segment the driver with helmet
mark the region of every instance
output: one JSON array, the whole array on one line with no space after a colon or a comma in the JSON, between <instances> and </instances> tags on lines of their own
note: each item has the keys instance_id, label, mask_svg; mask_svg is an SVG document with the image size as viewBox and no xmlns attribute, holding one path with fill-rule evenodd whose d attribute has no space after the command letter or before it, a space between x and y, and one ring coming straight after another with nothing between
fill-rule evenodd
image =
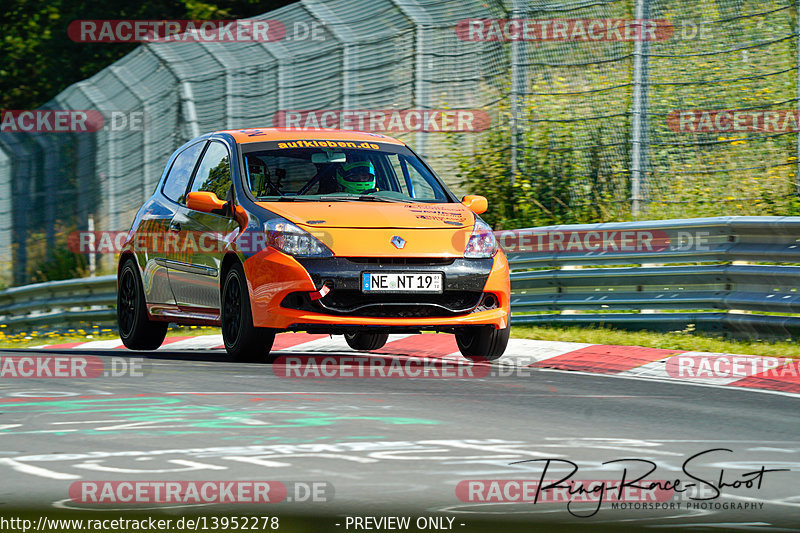
<instances>
[{"instance_id":1,"label":"driver with helmet","mask_svg":"<svg viewBox=\"0 0 800 533\"><path fill-rule=\"evenodd\" d=\"M359 158L340 165L336 170L336 180L342 192L354 194L362 194L376 191L376 182L374 166L367 158Z\"/></svg>"}]
</instances>

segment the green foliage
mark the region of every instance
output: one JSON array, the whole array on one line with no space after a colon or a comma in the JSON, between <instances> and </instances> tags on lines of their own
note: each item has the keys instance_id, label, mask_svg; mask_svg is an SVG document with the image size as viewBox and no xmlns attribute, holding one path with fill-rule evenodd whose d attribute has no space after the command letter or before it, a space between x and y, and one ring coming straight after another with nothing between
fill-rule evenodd
<instances>
[{"instance_id":1,"label":"green foliage","mask_svg":"<svg viewBox=\"0 0 800 533\"><path fill-rule=\"evenodd\" d=\"M33 283L85 277L89 275L86 257L83 255L75 253L64 247L59 247L53 251L48 258L40 262L34 269L32 279Z\"/></svg>"},{"instance_id":2,"label":"green foliage","mask_svg":"<svg viewBox=\"0 0 800 533\"><path fill-rule=\"evenodd\" d=\"M209 171L208 178L202 184L199 190L215 193L218 198L225 201L231 186L231 181L228 157L225 157L218 165Z\"/></svg>"},{"instance_id":3,"label":"green foliage","mask_svg":"<svg viewBox=\"0 0 800 533\"><path fill-rule=\"evenodd\" d=\"M582 141L568 128L556 133L551 126L530 129L522 135L518 156L519 168L515 181L511 181L510 130L502 128L494 129L485 136L473 155L458 157L458 168L463 187L471 193L487 196L490 208L483 217L496 229L607 221L626 216L627 205L617 197L619 188L627 190L628 179L623 173L614 173L603 158L602 133L599 129L589 133L593 144L586 150L576 148Z\"/></svg>"},{"instance_id":4,"label":"green foliage","mask_svg":"<svg viewBox=\"0 0 800 533\"><path fill-rule=\"evenodd\" d=\"M231 19L255 16L288 4L291 0L218 0L210 3L197 0L118 0L112 3L97 2L90 0L4 0L0 6L0 109L31 109L42 105L73 83L89 77L134 49L136 44L114 43L76 43L68 38L67 27L73 20L138 19Z\"/></svg>"},{"instance_id":5,"label":"green foliage","mask_svg":"<svg viewBox=\"0 0 800 533\"><path fill-rule=\"evenodd\" d=\"M747 131L700 131L678 127L679 110L757 110L790 112L797 106L797 39L787 38L796 32L797 11L782 0L746 2L699 0L695 2L651 3L651 18L676 21L675 36L648 44L646 132L643 147L647 162L640 189L644 201L637 219L660 219L738 215L800 215L797 133L791 128L770 131L764 123ZM510 121L511 82L481 86L488 101L501 101L489 132L482 134L473 155L458 158L462 182L468 193L489 195L490 210L485 217L500 228L631 219L631 174L633 59L633 43L536 42L523 44L525 62L536 67L524 69L518 116L519 171L512 187ZM633 2L604 3L605 17L631 18ZM498 78L510 81L510 72L503 72Z\"/></svg>"}]
</instances>

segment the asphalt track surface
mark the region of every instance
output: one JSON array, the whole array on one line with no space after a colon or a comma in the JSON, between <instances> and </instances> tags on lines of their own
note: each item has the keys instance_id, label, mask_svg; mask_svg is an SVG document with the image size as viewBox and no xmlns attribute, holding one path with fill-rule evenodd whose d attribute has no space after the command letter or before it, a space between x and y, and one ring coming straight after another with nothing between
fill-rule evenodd
<instances>
[{"instance_id":1,"label":"asphalt track surface","mask_svg":"<svg viewBox=\"0 0 800 533\"><path fill-rule=\"evenodd\" d=\"M491 374L478 378L420 379L288 379L281 376L280 365L231 363L222 350L170 351L168 346L156 353L139 353L116 350L81 351L82 356L98 356L107 368L127 358L140 358L144 375L82 379L0 379L0 515L35 505L42 513L76 509L107 515L133 509L179 517L182 513L243 513L317 516L317 531L356 531L345 523L346 518L397 516L454 518L451 531L486 530L486 520L496 522L498 531L555 521L574 531L596 526L618 529L678 527L682 529L792 531L800 529L800 421L798 397L743 389L700 386L540 369L524 369L502 376ZM579 468L570 480L619 480L626 464L631 475L644 472L644 462L601 464L616 459L652 460L657 467L646 479L692 481L682 467L706 482L668 501L682 504L671 509L614 509L608 500L590 518L596 503L573 504L568 511L566 502L462 502L455 489L464 480L540 479L547 458L573 461ZM75 482L112 481L239 480L280 481L290 489L285 501L261 505L173 503L99 504L70 499L70 488ZM763 473L760 486L723 487L718 497L709 485L750 480L762 467L789 471ZM566 463L550 462L546 480L566 476ZM314 501L297 501L313 483L327 491ZM707 508L686 508L689 495L714 498L703 502ZM28 351L0 351L0 358L32 354ZM46 355L77 354L48 350Z\"/></svg>"}]
</instances>

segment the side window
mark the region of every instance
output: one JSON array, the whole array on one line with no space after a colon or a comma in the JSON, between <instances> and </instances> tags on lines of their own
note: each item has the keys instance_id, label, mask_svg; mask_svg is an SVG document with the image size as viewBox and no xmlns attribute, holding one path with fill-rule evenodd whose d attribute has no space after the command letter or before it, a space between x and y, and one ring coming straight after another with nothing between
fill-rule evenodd
<instances>
[{"instance_id":1,"label":"side window","mask_svg":"<svg viewBox=\"0 0 800 533\"><path fill-rule=\"evenodd\" d=\"M401 191L405 194L413 198L420 199L437 199L436 194L431 186L425 178L417 169L407 157L400 155L395 166L395 170L401 183Z\"/></svg>"},{"instance_id":2,"label":"side window","mask_svg":"<svg viewBox=\"0 0 800 533\"><path fill-rule=\"evenodd\" d=\"M255 197L280 194L278 191L288 192L300 190L317 172L317 167L307 160L299 157L268 155L257 156L253 153L245 156L247 172L251 190Z\"/></svg>"},{"instance_id":3,"label":"side window","mask_svg":"<svg viewBox=\"0 0 800 533\"><path fill-rule=\"evenodd\" d=\"M392 190L403 193L410 196L408 193L408 188L404 177L402 165L397 154L389 154L387 159L391 167L391 171L393 175L392 181L395 185L388 188Z\"/></svg>"},{"instance_id":4,"label":"side window","mask_svg":"<svg viewBox=\"0 0 800 533\"><path fill-rule=\"evenodd\" d=\"M190 192L202 191L215 193L219 199L226 200L231 187L230 159L226 146L219 142L212 142L209 145L198 167Z\"/></svg>"},{"instance_id":5,"label":"side window","mask_svg":"<svg viewBox=\"0 0 800 533\"><path fill-rule=\"evenodd\" d=\"M163 194L168 198L179 203L184 203L184 196L191 174L204 143L200 142L193 145L187 148L176 157L168 174L162 190Z\"/></svg>"}]
</instances>

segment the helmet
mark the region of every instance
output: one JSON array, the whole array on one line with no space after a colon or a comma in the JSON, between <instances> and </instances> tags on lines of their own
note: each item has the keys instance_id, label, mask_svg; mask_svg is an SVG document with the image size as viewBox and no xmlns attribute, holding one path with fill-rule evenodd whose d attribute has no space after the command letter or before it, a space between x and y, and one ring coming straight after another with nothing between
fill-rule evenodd
<instances>
[{"instance_id":1,"label":"helmet","mask_svg":"<svg viewBox=\"0 0 800 533\"><path fill-rule=\"evenodd\" d=\"M344 192L348 193L359 194L374 189L376 184L374 168L372 164L367 160L358 160L342 164L337 170L336 175L337 182Z\"/></svg>"}]
</instances>

